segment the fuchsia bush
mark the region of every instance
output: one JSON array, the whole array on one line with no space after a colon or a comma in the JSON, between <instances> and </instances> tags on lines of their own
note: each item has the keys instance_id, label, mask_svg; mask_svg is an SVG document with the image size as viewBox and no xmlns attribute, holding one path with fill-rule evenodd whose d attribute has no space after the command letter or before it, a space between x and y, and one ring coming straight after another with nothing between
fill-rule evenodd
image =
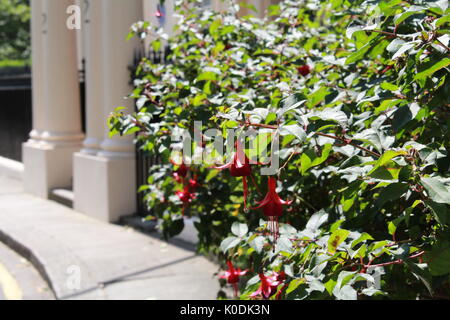
<instances>
[{"instance_id":1,"label":"fuchsia bush","mask_svg":"<svg viewBox=\"0 0 450 320\"><path fill-rule=\"evenodd\" d=\"M174 236L183 230L185 210L199 219L195 226L199 232L198 251L216 255L227 274L218 277L223 287L231 284L241 299L425 299L450 297L450 184L449 165L450 87L449 10L447 1L379 1L311 0L299 1L288 0L269 8L266 18L239 17L237 5L222 13L200 10L193 1L178 1L176 8L180 18L176 35L168 39L171 52L169 64L153 64L145 57L139 64L130 97L135 98L139 111L128 116L119 110L108 119L112 134L136 134L142 151L162 157L164 164L152 166L147 185L141 187L165 237ZM196 163L187 154L177 155L184 161L171 163L173 141L172 136L184 131L194 134L194 121L202 121L201 131L216 127L221 138L235 148L229 155L222 155L209 135L203 134L201 143L193 144L194 154L201 152L215 161ZM144 21L132 26L132 35L152 38L151 47L157 51L166 40L161 30ZM274 163L279 158L280 166L269 175L262 174L260 169ZM237 145L227 129L232 129L244 138ZM227 298L224 290L217 297ZM258 146L250 149L250 141Z\"/></svg>"}]
</instances>

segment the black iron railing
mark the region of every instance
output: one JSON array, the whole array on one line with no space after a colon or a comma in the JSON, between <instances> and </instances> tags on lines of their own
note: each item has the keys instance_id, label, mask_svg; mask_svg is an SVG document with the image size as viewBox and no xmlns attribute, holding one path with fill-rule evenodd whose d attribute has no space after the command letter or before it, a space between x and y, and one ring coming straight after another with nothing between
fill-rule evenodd
<instances>
[{"instance_id":1,"label":"black iron railing","mask_svg":"<svg viewBox=\"0 0 450 320\"><path fill-rule=\"evenodd\" d=\"M32 128L32 91L31 70L29 66L23 67L13 67L0 69L0 156L18 161L22 161L22 143L28 140L30 132ZM84 71L80 70L80 91L82 120L83 132L85 128L85 98Z\"/></svg>"},{"instance_id":2,"label":"black iron railing","mask_svg":"<svg viewBox=\"0 0 450 320\"><path fill-rule=\"evenodd\" d=\"M13 67L0 69L0 156L19 161L22 159L22 151L21 146L23 142L27 140L31 127L32 120L31 107L31 76L30 67L26 66L24 67Z\"/></svg>"},{"instance_id":3,"label":"black iron railing","mask_svg":"<svg viewBox=\"0 0 450 320\"><path fill-rule=\"evenodd\" d=\"M137 187L148 184L148 180L150 168L154 165L161 164L161 160L159 157L151 155L146 151L142 149L139 143L136 146L136 169ZM166 46L163 50L159 51L150 50L145 53L141 50L135 52L134 57L134 63L131 69L132 73L132 80L136 79L135 72L138 65L142 60L144 56L150 61L155 64L162 63L170 63L168 57L170 53L170 49ZM151 212L147 205L144 192L137 192L137 205L138 215L143 217L148 216ZM160 120L156 118L152 121L156 122Z\"/></svg>"}]
</instances>

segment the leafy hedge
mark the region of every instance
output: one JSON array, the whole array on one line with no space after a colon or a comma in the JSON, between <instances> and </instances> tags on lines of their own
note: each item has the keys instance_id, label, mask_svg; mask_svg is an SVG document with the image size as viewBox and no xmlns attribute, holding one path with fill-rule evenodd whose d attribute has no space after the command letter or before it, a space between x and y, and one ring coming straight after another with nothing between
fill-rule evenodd
<instances>
[{"instance_id":1,"label":"leafy hedge","mask_svg":"<svg viewBox=\"0 0 450 320\"><path fill-rule=\"evenodd\" d=\"M112 134L136 134L138 145L150 155L162 156L164 164L152 167L147 185L141 188L166 237L177 235L183 229L183 214L198 217L199 251L215 253L228 271L220 277L238 290L241 298L270 298L271 299L420 299L450 297L449 17L448 1L286 1L270 7L264 20L252 16L238 17L239 6L233 4L229 12L202 11L195 6L196 1L178 1L176 5L180 20L176 35L167 39L171 49L170 64L153 64L145 58L140 62L132 95L140 111L129 116L119 109L108 119ZM251 139L247 139L246 148L237 144L242 162L233 157L230 170L213 169L211 164L191 165L185 154L182 165L180 157L171 157L172 137L182 129L194 133L194 121L203 121L203 129L219 128L223 138L233 145L233 137L226 136L230 127L244 133L256 133ZM279 155L281 168L269 177L260 173L261 165L247 161L253 151L260 155L266 137L271 148L279 136L280 150L273 149L265 159L272 162ZM133 35L152 38L151 46L158 51L167 38L161 30L144 21L133 25ZM204 135L201 143L194 144L195 154L206 149L208 155L220 155L210 137ZM248 140L260 142L258 149L248 147ZM244 192L249 208L244 208Z\"/></svg>"},{"instance_id":2,"label":"leafy hedge","mask_svg":"<svg viewBox=\"0 0 450 320\"><path fill-rule=\"evenodd\" d=\"M0 60L29 60L31 52L30 27L30 18L31 14L28 0L0 0Z\"/></svg>"}]
</instances>

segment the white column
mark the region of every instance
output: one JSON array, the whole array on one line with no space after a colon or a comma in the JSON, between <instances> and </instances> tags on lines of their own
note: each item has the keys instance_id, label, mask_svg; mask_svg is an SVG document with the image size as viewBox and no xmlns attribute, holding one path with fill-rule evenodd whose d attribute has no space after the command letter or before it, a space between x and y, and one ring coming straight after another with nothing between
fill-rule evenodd
<instances>
[{"instance_id":1,"label":"white column","mask_svg":"<svg viewBox=\"0 0 450 320\"><path fill-rule=\"evenodd\" d=\"M142 0L132 0L128 1L116 0L102 0L104 5L103 11L105 15L105 19L103 19L103 28L108 31L103 33L102 44L105 51L103 58L103 91L109 93L104 95L103 105L105 116L112 112L119 106L125 106L130 113L134 108L134 101L131 99L123 99L131 93L132 89L129 83L131 74L129 68L133 62L133 56L135 51L139 46L139 41L135 38L126 42L125 39L130 30L130 26L136 22L142 20ZM108 137L109 130L105 127L105 138L100 145L101 149L99 155L112 158L119 157L134 157L135 149L132 136L119 137L121 136Z\"/></svg>"},{"instance_id":2,"label":"white column","mask_svg":"<svg viewBox=\"0 0 450 320\"><path fill-rule=\"evenodd\" d=\"M69 6L74 4L74 0L32 0L33 12L39 10L39 2L42 2L43 19L41 23L43 31L41 39L37 34L36 28L41 28L36 20L32 24L32 34L36 36L32 46L33 58L38 60L33 61L33 91L37 90L35 95L33 121L39 134L39 144L32 140L23 144L23 160L25 168L24 177L24 186L26 191L42 197L48 197L50 191L55 188L70 188L72 183L72 154L80 149L83 136L81 131L80 98L78 78L76 38L76 30L67 29L66 21L69 16L66 11ZM38 14L32 14L36 18Z\"/></svg>"},{"instance_id":3,"label":"white column","mask_svg":"<svg viewBox=\"0 0 450 320\"><path fill-rule=\"evenodd\" d=\"M100 148L96 154L76 153L74 157L74 208L78 211L103 221L110 222L117 221L121 216L136 213L136 192L135 149L132 136L109 138L109 131L106 126L107 116L119 106L126 106L129 112L133 112L135 102L131 99L124 99L134 90L130 84L130 75L129 67L133 62L134 51L140 44L137 39L125 40L132 24L143 19L143 0L94 0L90 3L92 12L89 16L89 24L95 23L96 29L102 32L98 34L90 33L89 37L94 37L90 40L86 54L86 61L93 59L87 67L92 74L87 79L87 92L100 89L97 99L88 111L88 122L92 120L91 126L101 131L103 139L100 144ZM94 12L93 2L99 6Z\"/></svg>"},{"instance_id":4,"label":"white column","mask_svg":"<svg viewBox=\"0 0 450 320\"><path fill-rule=\"evenodd\" d=\"M102 82L103 72L102 31L102 1L94 0L86 0L82 2L83 8L83 28L82 32L84 48L85 68L86 116L86 135L81 152L95 155L99 151L101 142L104 136L104 128L106 125L105 115L103 111L103 89Z\"/></svg>"},{"instance_id":5,"label":"white column","mask_svg":"<svg viewBox=\"0 0 450 320\"><path fill-rule=\"evenodd\" d=\"M43 24L46 17L44 14L44 0L36 0L31 2L31 35L32 57L32 125L33 127L30 133L30 143L39 140L44 127L44 114L43 109L45 104L43 59L44 59L43 48L44 25Z\"/></svg>"},{"instance_id":6,"label":"white column","mask_svg":"<svg viewBox=\"0 0 450 320\"><path fill-rule=\"evenodd\" d=\"M76 30L67 29L66 22L69 16L66 11L69 6L74 4L75 0L46 0L47 27L44 44L45 64L45 91L46 95L45 110L45 130L40 138L50 144L59 145L80 145L83 138L81 129L80 97L76 37Z\"/></svg>"}]
</instances>

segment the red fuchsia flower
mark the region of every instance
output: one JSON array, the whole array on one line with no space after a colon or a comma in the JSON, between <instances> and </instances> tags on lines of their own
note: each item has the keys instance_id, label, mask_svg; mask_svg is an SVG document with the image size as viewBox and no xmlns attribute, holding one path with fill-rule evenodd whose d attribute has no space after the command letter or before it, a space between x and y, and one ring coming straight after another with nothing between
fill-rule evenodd
<instances>
[{"instance_id":1,"label":"red fuchsia flower","mask_svg":"<svg viewBox=\"0 0 450 320\"><path fill-rule=\"evenodd\" d=\"M248 186L246 177L250 176L252 172L250 164L250 161L246 155L242 146L240 142L236 140L235 146L236 150L232 160L228 163L222 166L216 167L214 168L220 170L226 169L230 169L231 176L238 177L242 177L243 181L244 197L244 209L247 209L247 204Z\"/></svg>"},{"instance_id":2,"label":"red fuchsia flower","mask_svg":"<svg viewBox=\"0 0 450 320\"><path fill-rule=\"evenodd\" d=\"M235 292L235 295L237 298L238 294L238 285L240 276L247 274L247 270L235 269L231 261L227 260L228 269L224 274L219 277L222 279L226 279L228 284L232 284Z\"/></svg>"},{"instance_id":3,"label":"red fuchsia flower","mask_svg":"<svg viewBox=\"0 0 450 320\"><path fill-rule=\"evenodd\" d=\"M308 75L311 71L311 68L307 65L302 65L297 68L298 72L303 76L304 76Z\"/></svg>"},{"instance_id":4,"label":"red fuchsia flower","mask_svg":"<svg viewBox=\"0 0 450 320\"><path fill-rule=\"evenodd\" d=\"M195 194L190 192L189 187L190 186L185 186L183 190L178 191L175 193L183 204L182 211L182 215L184 216L185 209L188 204L195 198Z\"/></svg>"},{"instance_id":5,"label":"red fuchsia flower","mask_svg":"<svg viewBox=\"0 0 450 320\"><path fill-rule=\"evenodd\" d=\"M183 182L183 178L176 172L172 172L174 173L172 174L174 179L175 179L176 182L181 183Z\"/></svg>"},{"instance_id":6,"label":"red fuchsia flower","mask_svg":"<svg viewBox=\"0 0 450 320\"><path fill-rule=\"evenodd\" d=\"M274 276L275 276L277 281L279 281L279 283L283 283L286 279L286 275L284 271L279 272L281 273L274 272ZM279 300L280 300L281 297L285 288L288 286L288 283L285 283L284 285L279 291L276 295L276 299Z\"/></svg>"},{"instance_id":7,"label":"red fuchsia flower","mask_svg":"<svg viewBox=\"0 0 450 320\"><path fill-rule=\"evenodd\" d=\"M200 187L200 183L198 182L196 177L195 177L192 179L193 178L189 179L189 181L188 186L193 190L194 190L199 187Z\"/></svg>"},{"instance_id":8,"label":"red fuchsia flower","mask_svg":"<svg viewBox=\"0 0 450 320\"><path fill-rule=\"evenodd\" d=\"M267 299L275 293L277 289L278 285L282 283L282 280L278 280L279 274L275 272L270 276L265 276L263 272L262 272L258 274L261 282L260 287L254 292L249 296L252 298L261 296L266 299Z\"/></svg>"},{"instance_id":9,"label":"red fuchsia flower","mask_svg":"<svg viewBox=\"0 0 450 320\"><path fill-rule=\"evenodd\" d=\"M189 167L186 166L183 161L180 165L176 163L172 160L169 161L175 166L178 166L178 169L173 172L173 176L176 181L180 183L182 183L185 177L186 177L189 170Z\"/></svg>"},{"instance_id":10,"label":"red fuchsia flower","mask_svg":"<svg viewBox=\"0 0 450 320\"><path fill-rule=\"evenodd\" d=\"M277 180L273 177L269 177L268 182L268 191L264 199L260 201L258 206L254 209L262 208L265 216L269 218L269 228L274 237L275 241L277 240L279 227L278 220L281 215L283 210L282 205L290 205L293 201L285 201L280 198L276 191Z\"/></svg>"}]
</instances>

